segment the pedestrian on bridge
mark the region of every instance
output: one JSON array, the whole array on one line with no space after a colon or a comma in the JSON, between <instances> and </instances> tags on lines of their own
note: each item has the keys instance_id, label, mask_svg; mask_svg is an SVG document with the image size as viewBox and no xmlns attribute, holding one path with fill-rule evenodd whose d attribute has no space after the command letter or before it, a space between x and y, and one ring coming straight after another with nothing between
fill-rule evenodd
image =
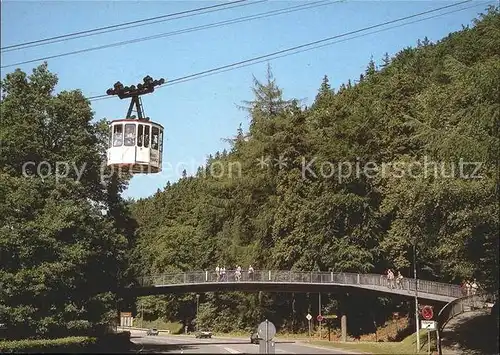
<instances>
[{"instance_id":1,"label":"pedestrian on bridge","mask_svg":"<svg viewBox=\"0 0 500 355\"><path fill-rule=\"evenodd\" d=\"M220 270L219 265L217 265L215 269L217 281L218 283L220 280L220 272L221 268Z\"/></svg>"},{"instance_id":2,"label":"pedestrian on bridge","mask_svg":"<svg viewBox=\"0 0 500 355\"><path fill-rule=\"evenodd\" d=\"M398 273L396 280L398 290L399 289L403 289L403 276L399 270Z\"/></svg>"},{"instance_id":3,"label":"pedestrian on bridge","mask_svg":"<svg viewBox=\"0 0 500 355\"><path fill-rule=\"evenodd\" d=\"M471 292L471 285L470 281L466 280L465 283L466 296L470 296Z\"/></svg>"},{"instance_id":4,"label":"pedestrian on bridge","mask_svg":"<svg viewBox=\"0 0 500 355\"><path fill-rule=\"evenodd\" d=\"M390 269L388 269L387 273L388 287L392 289L393 287L394 289L394 274L392 270Z\"/></svg>"},{"instance_id":5,"label":"pedestrian on bridge","mask_svg":"<svg viewBox=\"0 0 500 355\"><path fill-rule=\"evenodd\" d=\"M241 268L239 265L236 267L235 276L236 281L240 281L241 279Z\"/></svg>"},{"instance_id":6,"label":"pedestrian on bridge","mask_svg":"<svg viewBox=\"0 0 500 355\"><path fill-rule=\"evenodd\" d=\"M252 266L250 264L248 271L249 280L252 281L254 280L254 270Z\"/></svg>"},{"instance_id":7,"label":"pedestrian on bridge","mask_svg":"<svg viewBox=\"0 0 500 355\"><path fill-rule=\"evenodd\" d=\"M471 291L472 295L475 295L476 294L479 287L478 286L476 279L475 278L470 286L471 287Z\"/></svg>"}]
</instances>

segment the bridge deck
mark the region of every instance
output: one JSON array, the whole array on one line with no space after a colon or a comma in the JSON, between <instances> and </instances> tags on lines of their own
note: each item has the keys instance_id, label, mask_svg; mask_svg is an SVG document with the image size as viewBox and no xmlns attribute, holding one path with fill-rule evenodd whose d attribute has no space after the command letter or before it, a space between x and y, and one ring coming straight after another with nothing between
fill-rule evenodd
<instances>
[{"instance_id":1,"label":"bridge deck","mask_svg":"<svg viewBox=\"0 0 500 355\"><path fill-rule=\"evenodd\" d=\"M238 274L233 270L229 270L222 279L213 272L201 271L165 274L141 278L135 288L136 293L145 294L204 292L227 291L259 291L282 292L332 292L361 289L390 294L395 294L406 297L414 297L416 283L419 298L444 302L449 302L462 296L462 289L457 285L417 279L402 279L399 283L395 280L391 283L384 275L370 274L338 273L328 272L310 272L263 270L255 271L252 275L242 271L238 278Z\"/></svg>"}]
</instances>

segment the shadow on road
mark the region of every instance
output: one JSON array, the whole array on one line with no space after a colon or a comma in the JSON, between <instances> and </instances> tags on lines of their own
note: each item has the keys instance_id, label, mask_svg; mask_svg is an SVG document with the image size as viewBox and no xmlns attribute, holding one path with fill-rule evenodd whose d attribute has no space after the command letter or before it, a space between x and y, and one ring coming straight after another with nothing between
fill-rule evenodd
<instances>
[{"instance_id":1,"label":"shadow on road","mask_svg":"<svg viewBox=\"0 0 500 355\"><path fill-rule=\"evenodd\" d=\"M133 353L145 353L143 354L152 353L164 353L173 352L178 353L182 351L197 349L203 350L203 347L207 346L220 345L230 345L241 344L246 345L251 343L248 341L227 341L221 340L219 341L201 342L191 341L187 341L182 343L168 344L141 342L134 343L134 345L130 352ZM295 341L277 341L276 344L285 343L295 343ZM131 336L131 339L136 338L144 338L140 336Z\"/></svg>"},{"instance_id":2,"label":"shadow on road","mask_svg":"<svg viewBox=\"0 0 500 355\"><path fill-rule=\"evenodd\" d=\"M184 350L197 349L197 347L178 344L135 344L135 347L129 352L138 354L145 353L143 354L154 353L165 353L172 352L179 353Z\"/></svg>"},{"instance_id":3,"label":"shadow on road","mask_svg":"<svg viewBox=\"0 0 500 355\"><path fill-rule=\"evenodd\" d=\"M466 318L457 320L453 327L453 331L448 331L443 334L442 346L450 349L459 350L461 353L470 355L499 354L498 341L498 327L496 317L491 316L489 312L485 312L472 318Z\"/></svg>"},{"instance_id":4,"label":"shadow on road","mask_svg":"<svg viewBox=\"0 0 500 355\"><path fill-rule=\"evenodd\" d=\"M203 342L193 342L185 341L187 342L171 344L151 343L146 342L142 343L134 343L135 346L131 350L132 353L164 353L173 352L178 353L182 351L197 349L203 350L203 347L207 346L220 345L248 344L250 343L247 341L238 342L236 341L225 341Z\"/></svg>"}]
</instances>

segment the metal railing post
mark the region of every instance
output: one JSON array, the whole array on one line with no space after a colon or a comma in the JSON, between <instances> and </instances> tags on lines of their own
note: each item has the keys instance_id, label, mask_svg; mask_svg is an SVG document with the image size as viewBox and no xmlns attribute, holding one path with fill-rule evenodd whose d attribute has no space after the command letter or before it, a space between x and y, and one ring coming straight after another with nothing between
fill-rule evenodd
<instances>
[{"instance_id":1,"label":"metal railing post","mask_svg":"<svg viewBox=\"0 0 500 355\"><path fill-rule=\"evenodd\" d=\"M271 280L271 270L269 270L268 275L269 275L268 278L270 282Z\"/></svg>"},{"instance_id":2,"label":"metal railing post","mask_svg":"<svg viewBox=\"0 0 500 355\"><path fill-rule=\"evenodd\" d=\"M330 274L331 278L331 282L335 281L334 280L333 272L332 270Z\"/></svg>"},{"instance_id":3,"label":"metal railing post","mask_svg":"<svg viewBox=\"0 0 500 355\"><path fill-rule=\"evenodd\" d=\"M208 271L205 271L205 281L208 282Z\"/></svg>"},{"instance_id":4,"label":"metal railing post","mask_svg":"<svg viewBox=\"0 0 500 355\"><path fill-rule=\"evenodd\" d=\"M184 275L183 273L184 283L187 283L187 276L185 272Z\"/></svg>"},{"instance_id":5,"label":"metal railing post","mask_svg":"<svg viewBox=\"0 0 500 355\"><path fill-rule=\"evenodd\" d=\"M360 275L358 272L357 277L357 284L360 284Z\"/></svg>"}]
</instances>

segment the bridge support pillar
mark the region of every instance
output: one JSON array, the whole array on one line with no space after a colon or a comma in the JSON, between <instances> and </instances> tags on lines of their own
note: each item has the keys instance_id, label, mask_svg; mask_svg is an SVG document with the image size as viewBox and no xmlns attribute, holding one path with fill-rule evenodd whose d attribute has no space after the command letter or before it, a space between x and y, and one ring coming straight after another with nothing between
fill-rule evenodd
<instances>
[{"instance_id":1,"label":"bridge support pillar","mask_svg":"<svg viewBox=\"0 0 500 355\"><path fill-rule=\"evenodd\" d=\"M347 317L345 314L341 316L341 341L346 342L347 342Z\"/></svg>"}]
</instances>

